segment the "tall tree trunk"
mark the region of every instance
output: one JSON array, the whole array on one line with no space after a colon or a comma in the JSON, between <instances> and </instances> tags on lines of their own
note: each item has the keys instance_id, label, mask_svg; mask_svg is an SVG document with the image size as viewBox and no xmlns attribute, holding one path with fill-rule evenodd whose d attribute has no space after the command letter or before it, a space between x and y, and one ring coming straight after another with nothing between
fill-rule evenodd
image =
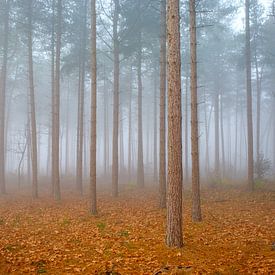
<instances>
[{"instance_id":1,"label":"tall tree trunk","mask_svg":"<svg viewBox=\"0 0 275 275\"><path fill-rule=\"evenodd\" d=\"M109 124L108 126L109 118L109 98L108 91L106 83L106 72L105 63L104 65L104 174L105 178L107 175L107 171L109 171Z\"/></svg>"},{"instance_id":2,"label":"tall tree trunk","mask_svg":"<svg viewBox=\"0 0 275 275\"><path fill-rule=\"evenodd\" d=\"M33 0L29 0L28 3L28 63L29 75L28 73L29 79L29 96L31 124L31 149L32 155L31 153L32 159L32 194L33 198L38 198L38 179L37 156L37 136L36 121L35 98L34 84L33 67L33 25L32 21L33 15Z\"/></svg>"},{"instance_id":3,"label":"tall tree trunk","mask_svg":"<svg viewBox=\"0 0 275 275\"><path fill-rule=\"evenodd\" d=\"M222 170L220 174L222 177L222 178L224 177L225 169L225 149L224 132L224 128L223 123L224 123L223 106L223 94L221 91L220 102L220 127L221 141L221 145L222 163Z\"/></svg>"},{"instance_id":4,"label":"tall tree trunk","mask_svg":"<svg viewBox=\"0 0 275 275\"><path fill-rule=\"evenodd\" d=\"M52 116L51 125L49 122L49 141L48 145L50 146L51 144L51 149L53 149L53 131L54 109L55 85L55 36L55 8L56 4L55 0L52 0L52 20L51 25L52 23L51 30L51 87L52 101ZM51 161L51 167L53 164L53 160L52 158L53 154L52 150L48 150L49 155L48 160ZM54 182L52 179L51 183L51 187L52 189L51 191L53 197L54 195ZM48 170L51 170L51 174L53 174L52 168Z\"/></svg>"},{"instance_id":5,"label":"tall tree trunk","mask_svg":"<svg viewBox=\"0 0 275 275\"><path fill-rule=\"evenodd\" d=\"M184 163L185 171L185 182L188 183L189 179L189 148L188 144L189 134L188 123L189 125L188 118L188 76L186 75L185 99L185 119L184 123L185 127L185 165Z\"/></svg>"},{"instance_id":6,"label":"tall tree trunk","mask_svg":"<svg viewBox=\"0 0 275 275\"><path fill-rule=\"evenodd\" d=\"M137 67L138 89L138 153L137 174L137 185L142 188L144 187L144 171L143 150L143 138L142 107L142 71L141 73L142 65L142 32L140 27L137 34L138 47L137 60ZM141 26L141 0L138 0L138 26Z\"/></svg>"},{"instance_id":7,"label":"tall tree trunk","mask_svg":"<svg viewBox=\"0 0 275 275\"><path fill-rule=\"evenodd\" d=\"M129 110L128 117L129 121L128 128L128 181L130 184L132 177L132 64L130 67L130 71L129 88Z\"/></svg>"},{"instance_id":8,"label":"tall tree trunk","mask_svg":"<svg viewBox=\"0 0 275 275\"><path fill-rule=\"evenodd\" d=\"M247 139L248 143L247 151L248 163L248 187L250 191L254 191L254 169L253 164L254 166L253 157L253 132L252 109L252 98L251 75L251 60L250 37L250 0L246 0L245 3L245 11L246 17L245 15L246 29L246 81L247 87L246 85L247 93L247 135L248 135Z\"/></svg>"},{"instance_id":9,"label":"tall tree trunk","mask_svg":"<svg viewBox=\"0 0 275 275\"><path fill-rule=\"evenodd\" d=\"M119 13L118 15L119 4L119 0L114 0L115 8L114 12L113 27L113 48L114 60L114 85L113 90L114 88L113 107L113 152L112 159L113 157L112 166L112 193L113 197L118 197L118 140L119 118L119 69L120 71L119 64L119 51L118 28L118 21Z\"/></svg>"},{"instance_id":10,"label":"tall tree trunk","mask_svg":"<svg viewBox=\"0 0 275 275\"><path fill-rule=\"evenodd\" d=\"M97 134L96 129L97 123L97 68L96 45L96 0L91 0L91 137L90 160L90 189L91 209L91 213L96 216L97 210L97 206L96 185L96 156L97 158L96 149L96 142Z\"/></svg>"},{"instance_id":11,"label":"tall tree trunk","mask_svg":"<svg viewBox=\"0 0 275 275\"><path fill-rule=\"evenodd\" d=\"M215 121L214 125L215 129L215 176L218 180L220 177L220 155L219 151L220 147L219 140L219 91L216 91L214 97L214 119Z\"/></svg>"},{"instance_id":12,"label":"tall tree trunk","mask_svg":"<svg viewBox=\"0 0 275 275\"><path fill-rule=\"evenodd\" d=\"M199 149L198 118L198 111L197 88L197 50L196 27L196 10L195 0L189 0L190 8L190 45L191 67L191 87L190 85L191 93L191 134L192 166L192 220L197 222L202 220L201 212L200 193L200 182L199 159Z\"/></svg>"},{"instance_id":13,"label":"tall tree trunk","mask_svg":"<svg viewBox=\"0 0 275 275\"><path fill-rule=\"evenodd\" d=\"M157 145L158 141L157 132L158 129L157 124L157 70L155 70L154 75L154 146L153 155L154 173L154 183L157 183L158 181L158 172L157 155Z\"/></svg>"},{"instance_id":14,"label":"tall tree trunk","mask_svg":"<svg viewBox=\"0 0 275 275\"><path fill-rule=\"evenodd\" d=\"M69 174L69 170L70 152L70 143L69 136L70 136L69 132L70 126L69 128L70 122L70 118L69 120L70 114L70 105L69 107L70 101L70 91L69 78L68 81L66 105L66 131L65 146L66 150L65 169L65 175L67 175Z\"/></svg>"},{"instance_id":15,"label":"tall tree trunk","mask_svg":"<svg viewBox=\"0 0 275 275\"><path fill-rule=\"evenodd\" d=\"M8 52L9 30L9 20L10 6L10 2L11 1L7 0L5 2L5 11L4 26L4 30L3 61L1 73L0 92L1 92L0 99L0 184L1 194L6 194L5 171L5 122L6 92L7 72Z\"/></svg>"},{"instance_id":16,"label":"tall tree trunk","mask_svg":"<svg viewBox=\"0 0 275 275\"><path fill-rule=\"evenodd\" d=\"M61 40L61 27L62 5L62 0L58 0L57 7L57 18L56 41L56 49L55 72L55 84L53 102L53 114L52 137L52 178L54 189L54 199L58 201L61 199L60 184L60 173L59 169L60 165L59 161L60 157L60 151L59 153L60 147L59 141L60 131L60 62Z\"/></svg>"},{"instance_id":17,"label":"tall tree trunk","mask_svg":"<svg viewBox=\"0 0 275 275\"><path fill-rule=\"evenodd\" d=\"M82 6L82 12L83 20L81 30L81 41L79 57L79 82L78 105L78 118L77 149L77 159L76 184L78 193L81 195L83 194L83 147L84 125L84 103L85 81L85 63L86 55L85 57L86 45L86 40L87 32L86 34L87 16L87 0L85 0Z\"/></svg>"},{"instance_id":18,"label":"tall tree trunk","mask_svg":"<svg viewBox=\"0 0 275 275\"><path fill-rule=\"evenodd\" d=\"M159 137L160 141L159 148L159 179L160 201L160 207L165 209L166 205L166 0L161 0L160 28L160 130Z\"/></svg>"},{"instance_id":19,"label":"tall tree trunk","mask_svg":"<svg viewBox=\"0 0 275 275\"><path fill-rule=\"evenodd\" d=\"M182 220L182 181L183 177L182 172L182 129L181 94L181 66L180 43L180 28L179 5L179 0L168 0L167 21L168 54L168 179L167 218L167 229L166 242L169 247L183 247Z\"/></svg>"}]
</instances>

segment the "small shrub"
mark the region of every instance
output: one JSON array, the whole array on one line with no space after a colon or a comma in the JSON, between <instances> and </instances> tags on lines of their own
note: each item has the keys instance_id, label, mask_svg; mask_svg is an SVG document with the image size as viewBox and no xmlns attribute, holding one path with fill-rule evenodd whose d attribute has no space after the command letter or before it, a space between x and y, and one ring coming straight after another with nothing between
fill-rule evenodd
<instances>
[{"instance_id":1,"label":"small shrub","mask_svg":"<svg viewBox=\"0 0 275 275\"><path fill-rule=\"evenodd\" d=\"M102 222L98 222L100 223L97 223L97 227L100 232L104 231L106 227L106 223Z\"/></svg>"},{"instance_id":2,"label":"small shrub","mask_svg":"<svg viewBox=\"0 0 275 275\"><path fill-rule=\"evenodd\" d=\"M260 154L259 159L255 161L254 165L254 169L255 175L256 180L263 180L269 173L271 169L271 162L270 160L265 158L263 154Z\"/></svg>"}]
</instances>

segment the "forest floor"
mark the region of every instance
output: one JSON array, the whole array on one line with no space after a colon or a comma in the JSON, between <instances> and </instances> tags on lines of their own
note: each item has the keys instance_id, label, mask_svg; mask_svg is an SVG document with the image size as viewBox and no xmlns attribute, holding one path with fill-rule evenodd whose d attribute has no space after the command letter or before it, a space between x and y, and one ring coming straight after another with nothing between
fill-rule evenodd
<instances>
[{"instance_id":1,"label":"forest floor","mask_svg":"<svg viewBox=\"0 0 275 275\"><path fill-rule=\"evenodd\" d=\"M90 216L88 210L88 197L80 198L72 194L66 194L59 204L48 198L42 197L38 200L31 200L29 196L23 195L8 195L0 197L0 274L149 274L162 274L166 271L173 274L271 274L275 272L275 191L258 190L252 194L236 188L216 189L203 189L202 194L203 223L191 223L191 194L187 191L184 195L184 247L180 249L168 249L165 245L165 210L158 209L157 191L152 189L144 191L136 191L132 186L125 186L119 198L113 199L107 192L101 192L98 199L99 213L97 217Z\"/></svg>"}]
</instances>

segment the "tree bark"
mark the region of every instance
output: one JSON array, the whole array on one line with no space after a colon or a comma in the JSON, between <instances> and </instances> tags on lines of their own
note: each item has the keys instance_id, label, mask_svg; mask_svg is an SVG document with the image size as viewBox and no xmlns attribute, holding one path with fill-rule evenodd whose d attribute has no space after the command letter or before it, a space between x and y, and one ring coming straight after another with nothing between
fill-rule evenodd
<instances>
[{"instance_id":1,"label":"tree bark","mask_svg":"<svg viewBox=\"0 0 275 275\"><path fill-rule=\"evenodd\" d=\"M91 210L91 214L96 216L97 212L97 205L96 182L96 166L97 164L96 159L97 155L96 150L96 142L97 134L96 130L97 124L97 68L96 45L96 0L91 0L91 136L90 159L90 188Z\"/></svg>"},{"instance_id":2,"label":"tree bark","mask_svg":"<svg viewBox=\"0 0 275 275\"><path fill-rule=\"evenodd\" d=\"M0 103L0 184L1 194L5 194L6 192L5 173L5 143L6 145L5 138L6 134L5 133L5 123L6 91L7 73L8 53L9 31L9 24L10 2L11 1L7 0L5 2L5 12L4 25L4 29L3 56L3 61L1 73L1 80L0 85L1 83L0 90L1 88Z\"/></svg>"},{"instance_id":3,"label":"tree bark","mask_svg":"<svg viewBox=\"0 0 275 275\"><path fill-rule=\"evenodd\" d=\"M254 169L253 164L254 166L253 155L253 132L252 109L252 98L251 75L251 58L250 35L250 0L246 0L245 3L245 11L246 33L246 78L247 100L247 146L248 174L248 189L251 191L255 190L254 189Z\"/></svg>"},{"instance_id":4,"label":"tree bark","mask_svg":"<svg viewBox=\"0 0 275 275\"><path fill-rule=\"evenodd\" d=\"M118 197L118 140L119 118L119 65L119 51L118 28L118 18L119 0L114 0L115 8L114 12L113 27L113 44L114 50L113 48L114 60L114 85L113 90L114 88L113 107L113 152L112 159L113 157L112 168L112 193L113 197Z\"/></svg>"},{"instance_id":5,"label":"tree bark","mask_svg":"<svg viewBox=\"0 0 275 275\"><path fill-rule=\"evenodd\" d=\"M166 56L166 0L161 0L160 28L160 131L159 157L159 178L160 208L166 208L166 61L167 63Z\"/></svg>"},{"instance_id":6,"label":"tree bark","mask_svg":"<svg viewBox=\"0 0 275 275\"><path fill-rule=\"evenodd\" d=\"M84 127L84 103L85 81L85 63L86 40L87 10L87 0L85 0L82 7L82 12L83 20L81 30L81 41L79 57L79 76L78 111L78 118L77 149L77 161L76 182L77 190L80 195L83 195L83 149Z\"/></svg>"},{"instance_id":7,"label":"tree bark","mask_svg":"<svg viewBox=\"0 0 275 275\"><path fill-rule=\"evenodd\" d=\"M28 63L29 75L28 73L29 79L29 101L30 105L31 131L31 144L32 174L32 197L37 199L38 195L38 178L37 155L37 134L36 121L35 98L34 80L33 71L33 21L33 0L29 0L28 3L28 35L27 33L28 39Z\"/></svg>"},{"instance_id":8,"label":"tree bark","mask_svg":"<svg viewBox=\"0 0 275 275\"><path fill-rule=\"evenodd\" d=\"M197 50L196 27L196 11L195 0L189 0L190 8L190 45L191 67L191 81L190 85L191 93L191 134L192 166L192 220L197 222L202 220L201 212L200 193L200 181L199 158L199 145L198 122L198 111L197 88Z\"/></svg>"},{"instance_id":9,"label":"tree bark","mask_svg":"<svg viewBox=\"0 0 275 275\"><path fill-rule=\"evenodd\" d=\"M182 220L182 181L183 177L182 172L182 123L181 100L181 66L180 43L180 28L179 5L179 0L168 0L167 21L168 54L168 179L167 216L167 229L166 244L170 247L183 247Z\"/></svg>"},{"instance_id":10,"label":"tree bark","mask_svg":"<svg viewBox=\"0 0 275 275\"><path fill-rule=\"evenodd\" d=\"M144 171L143 150L143 132L142 111L142 74L141 70L142 64L142 34L141 27L140 27L137 34L138 38L137 37L138 42L137 63L137 67L138 89L138 153L137 174L137 186L143 188L144 186ZM138 0L138 26L141 26L141 0Z\"/></svg>"},{"instance_id":11,"label":"tree bark","mask_svg":"<svg viewBox=\"0 0 275 275\"><path fill-rule=\"evenodd\" d=\"M58 0L57 7L57 17L56 40L56 49L55 72L55 83L53 101L53 106L52 137L52 178L54 190L54 199L58 201L61 200L60 183L60 173L59 169L60 165L59 161L60 157L59 151L60 147L59 141L60 131L60 62L61 40L61 27L62 5L62 1Z\"/></svg>"}]
</instances>

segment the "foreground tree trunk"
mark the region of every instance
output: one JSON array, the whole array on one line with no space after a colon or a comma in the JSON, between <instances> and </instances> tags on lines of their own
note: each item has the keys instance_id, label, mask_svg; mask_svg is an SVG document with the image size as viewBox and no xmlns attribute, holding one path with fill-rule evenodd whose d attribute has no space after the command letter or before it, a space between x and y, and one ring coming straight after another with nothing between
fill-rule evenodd
<instances>
[{"instance_id":1,"label":"foreground tree trunk","mask_svg":"<svg viewBox=\"0 0 275 275\"><path fill-rule=\"evenodd\" d=\"M56 49L55 72L55 85L53 99L53 106L52 137L52 178L54 195L54 199L58 201L61 199L60 184L60 175L59 166L60 168L59 159L60 159L59 152L60 146L59 142L60 128L60 62L61 40L61 27L62 5L62 1L58 0L57 7L57 24L56 35L57 33L56 40Z\"/></svg>"},{"instance_id":2,"label":"foreground tree trunk","mask_svg":"<svg viewBox=\"0 0 275 275\"><path fill-rule=\"evenodd\" d=\"M0 90L1 93L0 98L0 182L1 194L5 194L6 192L5 175L5 143L6 145L5 138L6 134L5 133L5 111L6 103L5 105L6 97L6 91L7 71L8 51L9 29L9 18L10 6L10 2L11 1L7 0L3 2L5 2L5 10L4 27L3 58L2 71L1 69Z\"/></svg>"},{"instance_id":3,"label":"foreground tree trunk","mask_svg":"<svg viewBox=\"0 0 275 275\"><path fill-rule=\"evenodd\" d=\"M97 212L97 207L96 184L96 156L97 158L96 149L96 141L97 135L96 131L97 109L97 69L96 46L96 0L91 0L91 130L90 165L90 184L91 214L96 216Z\"/></svg>"},{"instance_id":4,"label":"foreground tree trunk","mask_svg":"<svg viewBox=\"0 0 275 275\"><path fill-rule=\"evenodd\" d=\"M160 201L160 208L166 208L166 0L161 0L160 26L160 85L160 138L159 136L160 141L159 148L159 179Z\"/></svg>"},{"instance_id":5,"label":"foreground tree trunk","mask_svg":"<svg viewBox=\"0 0 275 275\"><path fill-rule=\"evenodd\" d=\"M200 181L199 158L199 145L198 138L199 140L198 127L198 117L197 86L197 51L196 28L196 11L195 0L189 0L190 8L190 45L191 67L191 127L191 131L192 169L192 220L196 222L202 220L201 212L200 193Z\"/></svg>"},{"instance_id":6,"label":"foreground tree trunk","mask_svg":"<svg viewBox=\"0 0 275 275\"><path fill-rule=\"evenodd\" d=\"M168 0L167 26L168 42L168 186L167 209L167 231L166 242L169 247L183 247L182 222L182 181L183 177L182 172L182 127L181 98L181 64L180 45L179 0Z\"/></svg>"},{"instance_id":7,"label":"foreground tree trunk","mask_svg":"<svg viewBox=\"0 0 275 275\"><path fill-rule=\"evenodd\" d=\"M29 0L28 3L28 53L29 85L29 94L30 112L31 132L31 148L32 170L32 194L33 198L38 198L38 182L37 147L37 134L36 121L35 98L34 84L33 67L33 25L32 21L33 13L33 0Z\"/></svg>"},{"instance_id":8,"label":"foreground tree trunk","mask_svg":"<svg viewBox=\"0 0 275 275\"><path fill-rule=\"evenodd\" d=\"M247 166L248 164L248 189L251 191L255 190L254 189L254 169L253 164L254 166L253 155L253 132L252 109L252 98L251 75L251 60L250 37L250 0L246 0L245 3L245 9L246 17L245 15L246 29L246 81L247 87L246 85L247 93L247 133L248 137L247 138L247 144L248 148L247 152L248 160Z\"/></svg>"},{"instance_id":9,"label":"foreground tree trunk","mask_svg":"<svg viewBox=\"0 0 275 275\"><path fill-rule=\"evenodd\" d=\"M115 8L114 13L113 26L113 30L114 64L114 94L113 101L114 99L113 106L113 150L112 175L112 193L113 197L117 197L118 195L118 140L119 118L119 51L118 28L118 18L119 0L114 0Z\"/></svg>"},{"instance_id":10,"label":"foreground tree trunk","mask_svg":"<svg viewBox=\"0 0 275 275\"><path fill-rule=\"evenodd\" d=\"M138 153L137 174L137 184L140 188L144 187L144 172L143 151L143 141L142 110L142 74L141 70L142 64L142 35L141 30L140 28L137 35L138 37L138 44L137 63L137 67L138 89ZM138 26L142 25L141 24L141 0L138 0Z\"/></svg>"}]
</instances>

